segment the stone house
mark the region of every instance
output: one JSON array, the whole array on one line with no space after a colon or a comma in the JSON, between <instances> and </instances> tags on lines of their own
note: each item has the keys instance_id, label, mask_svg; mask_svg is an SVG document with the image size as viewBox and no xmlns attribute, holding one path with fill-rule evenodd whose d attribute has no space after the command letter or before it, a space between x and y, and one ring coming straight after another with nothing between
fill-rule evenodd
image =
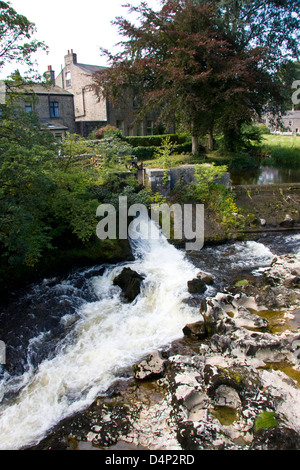
<instances>
[{"instance_id":1,"label":"stone house","mask_svg":"<svg viewBox=\"0 0 300 470\"><path fill-rule=\"evenodd\" d=\"M265 116L264 121L269 128L272 133L289 133L295 135L300 134L300 111L298 111L293 109L293 110L288 111L281 117L282 127L277 126L276 124L274 125L269 116Z\"/></svg>"},{"instance_id":2,"label":"stone house","mask_svg":"<svg viewBox=\"0 0 300 470\"><path fill-rule=\"evenodd\" d=\"M154 125L156 118L156 114L149 114L142 121L135 122L135 115L137 106L133 99L129 99L115 106L104 97L98 98L93 89L93 75L95 72L105 68L100 66L94 65L82 64L77 61L77 55L71 49L65 57L65 64L55 80L55 85L74 95L74 106L76 129L76 133L85 137L89 135L92 131L108 124L119 128L125 136L132 135L152 135Z\"/></svg>"},{"instance_id":3,"label":"stone house","mask_svg":"<svg viewBox=\"0 0 300 470\"><path fill-rule=\"evenodd\" d=\"M41 123L41 127L49 130L59 139L63 139L68 131L70 133L75 133L74 105L72 93L69 92L57 86L53 82L53 85L46 86L42 84L27 85L22 91L22 97L20 101L19 106L24 108L26 112L34 112L38 114ZM54 74L50 67L49 67L48 71L54 79Z\"/></svg>"}]
</instances>

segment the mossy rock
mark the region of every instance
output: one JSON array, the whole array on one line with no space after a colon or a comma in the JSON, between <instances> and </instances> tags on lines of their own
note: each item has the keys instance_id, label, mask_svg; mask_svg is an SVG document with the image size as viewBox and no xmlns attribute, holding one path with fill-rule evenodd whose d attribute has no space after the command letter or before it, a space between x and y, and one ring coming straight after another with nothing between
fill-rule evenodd
<instances>
[{"instance_id":1,"label":"mossy rock","mask_svg":"<svg viewBox=\"0 0 300 470\"><path fill-rule=\"evenodd\" d=\"M257 416L255 420L254 427L254 431L257 432L266 429L270 428L274 428L278 426L278 423L274 412L268 411L264 411L257 415Z\"/></svg>"},{"instance_id":2,"label":"mossy rock","mask_svg":"<svg viewBox=\"0 0 300 470\"><path fill-rule=\"evenodd\" d=\"M243 280L238 281L235 283L235 287L245 287L249 285L249 281L247 279L243 279Z\"/></svg>"}]
</instances>

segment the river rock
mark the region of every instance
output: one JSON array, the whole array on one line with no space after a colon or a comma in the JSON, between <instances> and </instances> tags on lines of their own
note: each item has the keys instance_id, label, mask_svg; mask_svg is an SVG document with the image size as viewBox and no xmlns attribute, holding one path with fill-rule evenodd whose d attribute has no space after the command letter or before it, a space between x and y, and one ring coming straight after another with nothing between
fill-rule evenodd
<instances>
[{"instance_id":1,"label":"river rock","mask_svg":"<svg viewBox=\"0 0 300 470\"><path fill-rule=\"evenodd\" d=\"M300 290L292 285L299 276L300 256L286 255L277 257L258 279L250 283L239 294L229 286L225 291L204 299L201 304L202 321L186 325L185 335L196 335L204 329L209 333L203 341L199 340L197 353L194 348L186 352L171 348L162 355L158 350L134 367L134 379L130 378L127 385L112 396L99 397L87 413L63 423L58 432L56 441L70 443L66 435L83 442L90 441L96 445L103 447L116 443L131 446L142 446L143 450L255 450L300 449L300 366L299 362L300 324L288 329L291 312L300 312ZM283 318L286 322L278 332L269 328L267 320L263 318L263 310L270 314L269 303L276 309L285 305L287 309ZM54 448L53 442L49 441L42 448ZM260 419L267 416L273 417L270 428L268 419ZM146 379L158 379L149 384ZM258 419L262 423L258 430L257 425Z\"/></svg>"},{"instance_id":2,"label":"river rock","mask_svg":"<svg viewBox=\"0 0 300 470\"><path fill-rule=\"evenodd\" d=\"M194 294L198 294L203 293L205 292L207 288L206 284L202 279L198 278L195 278L187 282L188 288L188 292Z\"/></svg>"},{"instance_id":3,"label":"river rock","mask_svg":"<svg viewBox=\"0 0 300 470\"><path fill-rule=\"evenodd\" d=\"M197 279L199 279L203 281L206 285L212 285L214 282L213 277L209 274L204 272L200 272L198 273L197 274Z\"/></svg>"},{"instance_id":4,"label":"river rock","mask_svg":"<svg viewBox=\"0 0 300 470\"><path fill-rule=\"evenodd\" d=\"M206 336L206 330L204 320L189 324L188 324L183 328L183 332L185 336L195 339L199 339L200 340L205 338Z\"/></svg>"},{"instance_id":5,"label":"river rock","mask_svg":"<svg viewBox=\"0 0 300 470\"><path fill-rule=\"evenodd\" d=\"M288 214L286 214L285 219L280 223L280 227L281 226L285 228L290 228L294 226L295 224L295 220Z\"/></svg>"},{"instance_id":6,"label":"river rock","mask_svg":"<svg viewBox=\"0 0 300 470\"><path fill-rule=\"evenodd\" d=\"M160 378L164 375L166 364L166 360L163 359L159 351L155 351L143 361L133 367L134 377L139 380L154 379Z\"/></svg>"},{"instance_id":7,"label":"river rock","mask_svg":"<svg viewBox=\"0 0 300 470\"><path fill-rule=\"evenodd\" d=\"M126 302L131 302L140 294L141 286L144 277L136 272L130 268L124 268L118 276L114 279L113 284L119 286L122 290L123 297Z\"/></svg>"}]
</instances>

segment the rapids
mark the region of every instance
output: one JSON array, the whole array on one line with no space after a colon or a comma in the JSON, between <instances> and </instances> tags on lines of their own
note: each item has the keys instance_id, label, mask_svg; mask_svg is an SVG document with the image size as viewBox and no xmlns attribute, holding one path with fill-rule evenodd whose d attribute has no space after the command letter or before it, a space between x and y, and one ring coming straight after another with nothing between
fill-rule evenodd
<instances>
[{"instance_id":1,"label":"rapids","mask_svg":"<svg viewBox=\"0 0 300 470\"><path fill-rule=\"evenodd\" d=\"M251 241L205 248L191 257L169 244L163 236L155 240L133 240L132 247L135 261L114 265L104 265L75 271L63 279L47 279L31 287L25 294L3 310L0 316L0 331L7 346L7 364L0 369L0 449L22 449L37 443L62 419L88 407L100 393L104 393L116 379L130 377L132 365L154 350L166 347L174 340L182 336L182 328L186 324L200 319L199 307L194 307L187 289L187 281L195 277L199 269L213 274L215 282L204 295L216 292L238 271L254 271L269 265L277 251L300 253L300 235L291 235L285 238L275 236L258 241ZM113 285L113 280L126 265L145 276L140 294L131 305L123 303L120 288Z\"/></svg>"}]
</instances>

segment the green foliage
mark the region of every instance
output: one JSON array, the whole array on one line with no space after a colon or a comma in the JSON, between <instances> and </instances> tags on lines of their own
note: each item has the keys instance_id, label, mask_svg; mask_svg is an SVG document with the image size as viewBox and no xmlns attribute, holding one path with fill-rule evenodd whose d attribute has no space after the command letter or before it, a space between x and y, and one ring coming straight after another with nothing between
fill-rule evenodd
<instances>
[{"instance_id":1,"label":"green foliage","mask_svg":"<svg viewBox=\"0 0 300 470\"><path fill-rule=\"evenodd\" d=\"M155 158L156 147L155 146L151 146L147 147L142 146L140 147L133 147L131 151L133 156L134 156L140 161L150 160Z\"/></svg>"},{"instance_id":2,"label":"green foliage","mask_svg":"<svg viewBox=\"0 0 300 470\"><path fill-rule=\"evenodd\" d=\"M97 151L101 157L103 161L105 166L113 166L118 165L122 167L128 166L131 160L132 156L132 149L130 145L125 141L116 135L111 135L113 136L102 138L97 146Z\"/></svg>"},{"instance_id":3,"label":"green foliage","mask_svg":"<svg viewBox=\"0 0 300 470\"><path fill-rule=\"evenodd\" d=\"M211 193L212 187L216 182L217 180L222 178L227 171L227 167L224 165L220 166L216 166L211 164L205 164L201 165L196 165L195 170L195 175L198 181L197 188L198 194L198 198L203 202L207 201L208 198Z\"/></svg>"},{"instance_id":4,"label":"green foliage","mask_svg":"<svg viewBox=\"0 0 300 470\"><path fill-rule=\"evenodd\" d=\"M91 138L97 139L101 139L107 137L119 137L121 140L123 137L122 132L117 128L115 126L107 125L100 128L92 133Z\"/></svg>"},{"instance_id":5,"label":"green foliage","mask_svg":"<svg viewBox=\"0 0 300 470\"><path fill-rule=\"evenodd\" d=\"M235 152L239 146L243 125L249 125L252 120L266 111L280 111L286 96L287 79L281 76L283 67L299 57L300 31L300 5L298 0L265 0L221 0L208 2L191 0L164 0L160 11L154 11L144 2L137 6L128 6L130 12L139 16L139 27L126 18L118 17L114 23L123 37L122 50L114 55L103 49L112 66L95 73L95 90L116 102L122 98L125 90L133 89L140 106L137 112L137 119L149 111L160 112L159 120L165 125L173 124L175 118L184 130L191 133L194 142L193 153L197 152L196 143L199 137L209 135L210 148L213 149L214 133L219 132L224 136L224 145L227 151ZM142 146L136 140L134 145Z\"/></svg>"},{"instance_id":6,"label":"green foliage","mask_svg":"<svg viewBox=\"0 0 300 470\"><path fill-rule=\"evenodd\" d=\"M1 191L0 196L0 240L2 247L2 259L10 264L15 264L22 262L28 265L34 265L41 256L44 249L50 247L51 236L45 218L54 187L50 174L55 154L42 147L25 148L13 143L2 146L0 170Z\"/></svg>"},{"instance_id":7,"label":"green foliage","mask_svg":"<svg viewBox=\"0 0 300 470\"><path fill-rule=\"evenodd\" d=\"M62 157L69 157L80 156L89 153L89 154L94 153L94 147L93 143L85 139L79 135L67 133L65 140L62 143L60 147Z\"/></svg>"},{"instance_id":8,"label":"green foliage","mask_svg":"<svg viewBox=\"0 0 300 470\"><path fill-rule=\"evenodd\" d=\"M257 415L257 416L255 420L254 426L255 432L269 428L273 428L278 426L278 423L274 412L268 411L264 411Z\"/></svg>"},{"instance_id":9,"label":"green foliage","mask_svg":"<svg viewBox=\"0 0 300 470\"><path fill-rule=\"evenodd\" d=\"M161 146L166 138L169 138L169 141L174 144L182 144L186 142L186 136L184 135L172 134L166 134L162 135L139 136L130 137L132 136L126 137L126 139L131 146L136 147L150 147L152 146L157 147Z\"/></svg>"},{"instance_id":10,"label":"green foliage","mask_svg":"<svg viewBox=\"0 0 300 470\"><path fill-rule=\"evenodd\" d=\"M227 171L227 166L223 165L218 166L212 165L205 164L201 165L196 165L196 174L197 182L193 182L187 185L179 181L175 186L173 193L173 197L182 202L197 202L205 204L213 209L216 215L216 221L220 223L224 229L229 230L236 228L241 228L244 224L244 218L239 213L237 206L235 202L235 198L231 191L225 185L220 183L220 181Z\"/></svg>"},{"instance_id":11,"label":"green foliage","mask_svg":"<svg viewBox=\"0 0 300 470\"><path fill-rule=\"evenodd\" d=\"M35 25L24 16L16 12L11 6L9 2L0 1L0 68L4 66L4 63L15 62L25 63L30 66L32 65L31 55L39 49L46 49L45 43L35 40L30 40L32 36L36 31Z\"/></svg>"},{"instance_id":12,"label":"green foliage","mask_svg":"<svg viewBox=\"0 0 300 470\"><path fill-rule=\"evenodd\" d=\"M16 143L25 148L30 149L37 145L46 147L53 150L55 149L55 140L52 133L45 129L41 132L40 120L36 113L26 113L23 109L20 108L18 104L7 102L9 104L1 105L2 119L0 119L0 148L12 142Z\"/></svg>"},{"instance_id":13,"label":"green foliage","mask_svg":"<svg viewBox=\"0 0 300 470\"><path fill-rule=\"evenodd\" d=\"M162 145L156 151L155 155L158 163L161 168L165 169L164 175L163 178L163 183L167 185L168 179L168 168L170 168L171 160L171 155L174 149L174 145L171 141L169 136L168 136L162 141Z\"/></svg>"},{"instance_id":14,"label":"green foliage","mask_svg":"<svg viewBox=\"0 0 300 470\"><path fill-rule=\"evenodd\" d=\"M219 151L226 153L231 153L234 157L244 152L251 152L255 145L260 144L263 139L263 130L261 127L250 122L251 123L243 123L240 128L237 132L230 130L224 133L219 141Z\"/></svg>"},{"instance_id":15,"label":"green foliage","mask_svg":"<svg viewBox=\"0 0 300 470\"><path fill-rule=\"evenodd\" d=\"M283 166L281 167L287 166L291 167L294 165L299 165L300 161L300 138L297 136L286 136L268 135L270 136L265 136L265 140L261 150L263 154L267 155L267 158L262 162L269 165Z\"/></svg>"}]
</instances>

